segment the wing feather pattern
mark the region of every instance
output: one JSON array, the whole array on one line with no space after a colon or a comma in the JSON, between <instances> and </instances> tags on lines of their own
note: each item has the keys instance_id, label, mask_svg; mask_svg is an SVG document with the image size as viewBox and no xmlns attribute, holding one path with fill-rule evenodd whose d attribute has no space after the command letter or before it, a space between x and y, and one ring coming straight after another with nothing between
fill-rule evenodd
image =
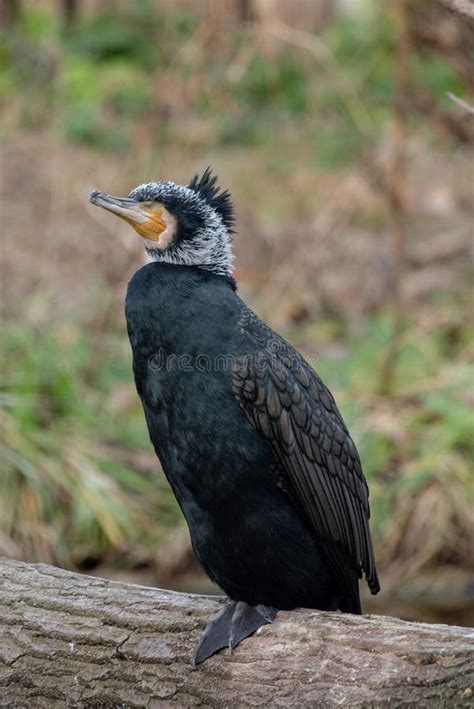
<instances>
[{"instance_id":1,"label":"wing feather pattern","mask_svg":"<svg viewBox=\"0 0 474 709\"><path fill-rule=\"evenodd\" d=\"M346 589L348 596L354 595L354 570L360 576L364 573L372 593L378 593L379 587L369 525L370 512L368 490L357 451L332 395L314 371L290 345L261 321L250 309L244 306L240 322L241 334L252 342L256 356L241 358L234 367L234 390L250 422L271 444L278 465L282 468L295 497L302 506L324 550L329 564Z\"/></svg>"}]
</instances>

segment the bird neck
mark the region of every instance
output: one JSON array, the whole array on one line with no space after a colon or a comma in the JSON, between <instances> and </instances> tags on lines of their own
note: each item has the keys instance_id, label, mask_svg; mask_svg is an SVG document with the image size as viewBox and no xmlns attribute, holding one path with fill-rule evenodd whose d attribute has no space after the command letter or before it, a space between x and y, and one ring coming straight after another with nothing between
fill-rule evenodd
<instances>
[{"instance_id":1,"label":"bird neck","mask_svg":"<svg viewBox=\"0 0 474 709\"><path fill-rule=\"evenodd\" d=\"M146 249L148 262L159 262L177 265L196 267L220 276L224 276L232 279L234 257L229 230L222 223L220 219L216 219L214 223L209 224L204 228L196 230L191 237L178 237L168 248L161 250L147 245Z\"/></svg>"}]
</instances>

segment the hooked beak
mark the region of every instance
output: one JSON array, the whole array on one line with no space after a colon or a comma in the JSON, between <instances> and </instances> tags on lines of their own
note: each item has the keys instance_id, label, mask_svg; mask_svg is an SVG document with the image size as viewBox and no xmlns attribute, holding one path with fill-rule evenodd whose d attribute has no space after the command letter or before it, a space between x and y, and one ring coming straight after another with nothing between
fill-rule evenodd
<instances>
[{"instance_id":1,"label":"hooked beak","mask_svg":"<svg viewBox=\"0 0 474 709\"><path fill-rule=\"evenodd\" d=\"M123 219L133 227L138 234L149 241L159 242L161 234L166 230L165 212L163 205L157 204L152 206L146 205L130 198L123 198L115 197L95 190L90 193L89 202L115 214Z\"/></svg>"},{"instance_id":2,"label":"hooked beak","mask_svg":"<svg viewBox=\"0 0 474 709\"><path fill-rule=\"evenodd\" d=\"M144 224L149 220L150 216L136 201L130 198L120 198L112 196L94 189L90 194L89 201L90 203L103 208L115 214L133 224Z\"/></svg>"}]
</instances>

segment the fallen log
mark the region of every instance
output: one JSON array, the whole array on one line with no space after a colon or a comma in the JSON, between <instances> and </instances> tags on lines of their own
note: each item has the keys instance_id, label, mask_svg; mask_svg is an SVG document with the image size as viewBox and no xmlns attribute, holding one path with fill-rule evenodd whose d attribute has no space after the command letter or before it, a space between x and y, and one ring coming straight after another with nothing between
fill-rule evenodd
<instances>
[{"instance_id":1,"label":"fallen log","mask_svg":"<svg viewBox=\"0 0 474 709\"><path fill-rule=\"evenodd\" d=\"M218 609L223 599L167 591L84 576L50 566L0 559L0 707L138 707L195 706L258 707L401 706L431 707L469 705L474 698L474 630L459 627L406 622L384 616L354 616L305 610L279 613L275 622L239 645L232 656L224 650L196 669L191 668L191 654L198 635L211 615Z\"/></svg>"}]
</instances>

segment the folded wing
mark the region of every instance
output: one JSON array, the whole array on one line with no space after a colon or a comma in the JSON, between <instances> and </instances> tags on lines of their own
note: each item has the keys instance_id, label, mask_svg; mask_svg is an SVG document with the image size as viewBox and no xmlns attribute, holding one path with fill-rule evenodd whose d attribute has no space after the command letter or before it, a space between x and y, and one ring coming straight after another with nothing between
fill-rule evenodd
<instances>
[{"instance_id":1,"label":"folded wing","mask_svg":"<svg viewBox=\"0 0 474 709\"><path fill-rule=\"evenodd\" d=\"M271 444L277 462L286 475L294 497L301 506L322 545L327 560L349 596L354 593L354 570L360 576L364 573L372 593L378 593L379 587L369 525L370 512L367 486L357 451L331 394L314 371L290 345L261 321L251 310L244 307L240 323L242 334L253 342L253 355L239 358L234 367L234 389L251 423Z\"/></svg>"}]
</instances>

